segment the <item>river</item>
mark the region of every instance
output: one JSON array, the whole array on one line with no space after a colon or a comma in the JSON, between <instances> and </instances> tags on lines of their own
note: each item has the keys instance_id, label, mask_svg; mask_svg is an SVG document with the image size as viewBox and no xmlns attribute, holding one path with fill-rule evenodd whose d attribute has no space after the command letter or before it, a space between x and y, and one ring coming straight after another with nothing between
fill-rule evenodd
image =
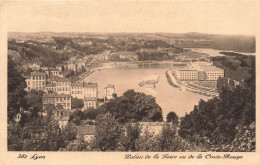
<instances>
[{"instance_id":1,"label":"river","mask_svg":"<svg viewBox=\"0 0 260 165\"><path fill-rule=\"evenodd\" d=\"M166 78L165 73L167 67L164 64L163 66L157 65L147 65L149 64L142 65L138 65L124 66L125 67L120 66L105 68L95 72L87 77L84 78L84 81L91 82L98 82L98 97L103 99L104 95L104 87L108 84L115 85L117 95L120 96L128 89L133 89L137 92L142 92L146 94L154 96L156 98L156 102L161 106L163 113L164 119L170 111L174 111L179 117L183 116L193 110L194 105L197 105L200 99L208 100L210 97L205 96L186 91L182 91L169 85ZM159 74L160 76L159 82L156 84L156 88L148 88L140 87L138 84L143 78L154 74Z\"/></svg>"}]
</instances>

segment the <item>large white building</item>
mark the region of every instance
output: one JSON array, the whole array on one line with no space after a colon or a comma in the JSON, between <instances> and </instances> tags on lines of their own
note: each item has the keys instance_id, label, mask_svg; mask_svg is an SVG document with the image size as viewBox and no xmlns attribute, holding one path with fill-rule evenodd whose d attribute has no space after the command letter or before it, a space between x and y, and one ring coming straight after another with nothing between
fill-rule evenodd
<instances>
[{"instance_id":1,"label":"large white building","mask_svg":"<svg viewBox=\"0 0 260 165\"><path fill-rule=\"evenodd\" d=\"M29 76L25 76L26 80L25 79L27 86L25 89L27 91L29 91L33 89L38 90L45 90L45 88L47 80L46 73L35 71L36 72L31 72L31 75Z\"/></svg>"},{"instance_id":2,"label":"large white building","mask_svg":"<svg viewBox=\"0 0 260 165\"><path fill-rule=\"evenodd\" d=\"M206 76L204 80L213 81L219 80L217 79L220 77L224 77L224 69L218 68L214 66L200 66L200 70L202 70L199 72L204 72L204 76L205 74ZM203 81L203 79L200 79L200 81Z\"/></svg>"},{"instance_id":3,"label":"large white building","mask_svg":"<svg viewBox=\"0 0 260 165\"><path fill-rule=\"evenodd\" d=\"M197 81L198 79L198 71L193 69L184 69L182 70L177 70L175 73L177 78L181 81Z\"/></svg>"},{"instance_id":4,"label":"large white building","mask_svg":"<svg viewBox=\"0 0 260 165\"><path fill-rule=\"evenodd\" d=\"M175 74L177 78L181 81L217 81L219 77L224 77L224 69L219 68L215 66L214 67L212 62L198 61L199 62L195 62L191 63L191 66L195 69L183 69L175 71Z\"/></svg>"}]
</instances>

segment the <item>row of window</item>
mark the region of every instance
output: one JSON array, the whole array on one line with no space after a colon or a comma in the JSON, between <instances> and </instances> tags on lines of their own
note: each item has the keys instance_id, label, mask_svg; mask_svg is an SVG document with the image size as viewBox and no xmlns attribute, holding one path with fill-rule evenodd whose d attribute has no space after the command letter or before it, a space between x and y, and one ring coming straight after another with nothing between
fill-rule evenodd
<instances>
[{"instance_id":1,"label":"row of window","mask_svg":"<svg viewBox=\"0 0 260 165\"><path fill-rule=\"evenodd\" d=\"M73 91L70 93L75 94L82 94L82 91Z\"/></svg>"},{"instance_id":2,"label":"row of window","mask_svg":"<svg viewBox=\"0 0 260 165\"><path fill-rule=\"evenodd\" d=\"M63 88L59 87L58 86L57 91L70 91L70 88L68 87L61 87Z\"/></svg>"},{"instance_id":3,"label":"row of window","mask_svg":"<svg viewBox=\"0 0 260 165\"><path fill-rule=\"evenodd\" d=\"M35 87L33 86L32 88L28 87L26 88L29 90L33 89L40 90L44 90L44 87L39 86L41 87Z\"/></svg>"},{"instance_id":4,"label":"row of window","mask_svg":"<svg viewBox=\"0 0 260 165\"><path fill-rule=\"evenodd\" d=\"M52 74L57 75L60 73L57 71L51 71Z\"/></svg>"},{"instance_id":5,"label":"row of window","mask_svg":"<svg viewBox=\"0 0 260 165\"><path fill-rule=\"evenodd\" d=\"M70 87L73 89L82 89L84 87Z\"/></svg>"},{"instance_id":6,"label":"row of window","mask_svg":"<svg viewBox=\"0 0 260 165\"><path fill-rule=\"evenodd\" d=\"M33 80L45 80L45 77L43 76L33 76Z\"/></svg>"},{"instance_id":7,"label":"row of window","mask_svg":"<svg viewBox=\"0 0 260 165\"><path fill-rule=\"evenodd\" d=\"M71 99L69 98L47 98L42 100L45 102L54 102L55 100L58 101L67 101L65 100L69 101Z\"/></svg>"}]
</instances>

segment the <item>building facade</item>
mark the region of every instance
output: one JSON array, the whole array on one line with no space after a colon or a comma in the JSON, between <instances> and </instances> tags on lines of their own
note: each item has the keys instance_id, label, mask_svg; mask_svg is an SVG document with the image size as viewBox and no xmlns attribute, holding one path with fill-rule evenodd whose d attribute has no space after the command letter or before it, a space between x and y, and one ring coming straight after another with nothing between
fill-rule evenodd
<instances>
[{"instance_id":1,"label":"building facade","mask_svg":"<svg viewBox=\"0 0 260 165\"><path fill-rule=\"evenodd\" d=\"M187 70L177 70L176 73L176 77L181 81L197 81L198 79L198 71L196 70L189 69L191 70L185 69Z\"/></svg>"},{"instance_id":2,"label":"building facade","mask_svg":"<svg viewBox=\"0 0 260 165\"><path fill-rule=\"evenodd\" d=\"M115 89L114 85L112 85L108 84L107 87L104 88L105 96L104 97L104 101L108 101L113 98L113 94L115 93Z\"/></svg>"},{"instance_id":3,"label":"building facade","mask_svg":"<svg viewBox=\"0 0 260 165\"><path fill-rule=\"evenodd\" d=\"M50 70L50 74L53 76L57 76L61 73L60 72L59 70L55 68L51 68Z\"/></svg>"},{"instance_id":4,"label":"building facade","mask_svg":"<svg viewBox=\"0 0 260 165\"><path fill-rule=\"evenodd\" d=\"M43 94L43 98L42 101L43 105L43 109L47 108L46 107L46 105L50 104L56 106L60 105L66 110L71 111L71 95L69 94L59 94L55 92L53 93Z\"/></svg>"},{"instance_id":5,"label":"building facade","mask_svg":"<svg viewBox=\"0 0 260 165\"><path fill-rule=\"evenodd\" d=\"M67 66L68 70L74 70L72 71L77 72L77 65L73 63L69 63Z\"/></svg>"},{"instance_id":6,"label":"building facade","mask_svg":"<svg viewBox=\"0 0 260 165\"><path fill-rule=\"evenodd\" d=\"M29 91L33 89L38 90L45 90L45 88L47 80L46 73L40 72L34 71L36 72L31 72L31 75L29 76L25 76L26 80L25 79L27 86L25 89L27 91Z\"/></svg>"},{"instance_id":7,"label":"building facade","mask_svg":"<svg viewBox=\"0 0 260 165\"><path fill-rule=\"evenodd\" d=\"M98 90L97 83L93 83L87 82L89 83L85 83L83 84L84 90L84 109L93 108L95 108L96 110L97 106Z\"/></svg>"},{"instance_id":8,"label":"building facade","mask_svg":"<svg viewBox=\"0 0 260 165\"><path fill-rule=\"evenodd\" d=\"M72 83L71 86L71 95L73 98L84 99L84 90L83 83L79 83L75 82L77 83Z\"/></svg>"},{"instance_id":9,"label":"building facade","mask_svg":"<svg viewBox=\"0 0 260 165\"><path fill-rule=\"evenodd\" d=\"M70 94L71 92L71 78L64 78L56 77L56 81L57 93L59 94L63 94L61 93L66 94Z\"/></svg>"}]
</instances>

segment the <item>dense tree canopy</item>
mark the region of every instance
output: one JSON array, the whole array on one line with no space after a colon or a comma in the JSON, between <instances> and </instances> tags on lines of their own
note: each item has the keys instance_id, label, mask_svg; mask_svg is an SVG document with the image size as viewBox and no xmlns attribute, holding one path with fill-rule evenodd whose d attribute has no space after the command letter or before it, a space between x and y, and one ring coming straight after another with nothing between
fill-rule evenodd
<instances>
[{"instance_id":1,"label":"dense tree canopy","mask_svg":"<svg viewBox=\"0 0 260 165\"><path fill-rule=\"evenodd\" d=\"M25 99L26 91L25 93L24 89L26 86L25 80L18 69L17 68L16 64L13 61L11 57L8 57L8 121L13 120L14 116L20 111L20 108L26 108L27 106Z\"/></svg>"},{"instance_id":2,"label":"dense tree canopy","mask_svg":"<svg viewBox=\"0 0 260 165\"><path fill-rule=\"evenodd\" d=\"M136 92L133 90L128 90L121 96L114 99L112 99L108 102L104 104L98 109L101 113L105 113L109 112L110 113L121 123L143 121L161 121L163 120L162 115L162 111L161 107L157 104L154 97L150 95L146 95L143 93Z\"/></svg>"},{"instance_id":3,"label":"dense tree canopy","mask_svg":"<svg viewBox=\"0 0 260 165\"><path fill-rule=\"evenodd\" d=\"M179 120L178 122L179 118L178 116L175 112L171 111L173 112L169 112L166 117L167 122L172 122L173 125L178 126L179 122Z\"/></svg>"}]
</instances>

